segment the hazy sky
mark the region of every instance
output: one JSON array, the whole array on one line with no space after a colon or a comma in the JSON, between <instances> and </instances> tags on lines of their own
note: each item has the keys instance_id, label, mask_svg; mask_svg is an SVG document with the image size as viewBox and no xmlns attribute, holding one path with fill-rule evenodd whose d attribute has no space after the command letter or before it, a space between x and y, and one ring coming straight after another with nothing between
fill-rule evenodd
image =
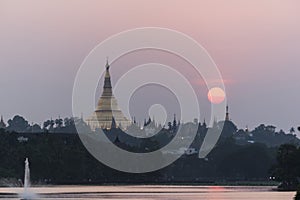
<instances>
[{"instance_id":1,"label":"hazy sky","mask_svg":"<svg viewBox=\"0 0 300 200\"><path fill-rule=\"evenodd\" d=\"M75 76L78 69L86 55L100 42L112 35L128 29L149 26L164 27L180 31L192 37L205 47L218 66L225 81L232 120L242 129L247 125L251 128L261 123L272 124L287 131L292 126L300 126L300 97L299 88L300 60L299 56L300 48L300 1L296 0L285 1L257 0L197 1L153 0L149 1L135 0L103 1L73 0L29 1L0 0L0 107L0 113L7 119L16 114L20 114L26 117L29 121L40 122L51 117L71 116L72 89ZM206 97L206 93L199 92L199 96Z\"/></svg>"}]
</instances>

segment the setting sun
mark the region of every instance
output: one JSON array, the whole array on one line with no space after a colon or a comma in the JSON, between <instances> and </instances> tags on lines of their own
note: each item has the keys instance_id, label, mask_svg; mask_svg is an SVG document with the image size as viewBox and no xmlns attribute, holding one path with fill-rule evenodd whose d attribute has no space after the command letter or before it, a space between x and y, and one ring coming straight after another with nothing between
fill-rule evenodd
<instances>
[{"instance_id":1,"label":"setting sun","mask_svg":"<svg viewBox=\"0 0 300 200\"><path fill-rule=\"evenodd\" d=\"M208 93L208 100L212 103L214 104L218 104L224 101L225 97L225 93L224 90L218 87L213 87L215 88L211 88Z\"/></svg>"}]
</instances>

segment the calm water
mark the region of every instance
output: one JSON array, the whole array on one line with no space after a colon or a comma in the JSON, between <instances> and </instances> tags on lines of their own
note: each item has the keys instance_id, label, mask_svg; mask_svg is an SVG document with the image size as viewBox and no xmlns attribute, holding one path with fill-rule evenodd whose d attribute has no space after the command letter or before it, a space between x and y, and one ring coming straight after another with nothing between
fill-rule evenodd
<instances>
[{"instance_id":1,"label":"calm water","mask_svg":"<svg viewBox=\"0 0 300 200\"><path fill-rule=\"evenodd\" d=\"M32 191L39 194L38 199L54 199L69 200L73 199L80 200L112 199L133 200L157 200L155 199L165 200L169 199L174 200L193 200L197 199L206 200L292 200L296 192L276 192L272 191L272 187L265 186L263 187L225 186L227 187L219 186L60 186L55 186L53 187L42 187L32 188ZM15 194L22 192L22 188L0 188L0 198L9 200L16 199L21 199Z\"/></svg>"}]
</instances>

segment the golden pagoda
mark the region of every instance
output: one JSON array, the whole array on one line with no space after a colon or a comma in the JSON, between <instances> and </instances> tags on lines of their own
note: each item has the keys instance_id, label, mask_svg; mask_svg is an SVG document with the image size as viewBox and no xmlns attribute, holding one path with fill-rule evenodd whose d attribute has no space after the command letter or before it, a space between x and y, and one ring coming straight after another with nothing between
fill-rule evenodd
<instances>
[{"instance_id":1,"label":"golden pagoda","mask_svg":"<svg viewBox=\"0 0 300 200\"><path fill-rule=\"evenodd\" d=\"M117 101L113 94L112 89L111 80L109 70L110 67L107 60L105 68L106 68L106 70L103 91L98 103L97 107L94 113L86 120L88 125L89 125L92 130L100 129L105 129L118 128L127 129L127 127L131 125L131 121L126 118L121 111L118 106Z\"/></svg>"}]
</instances>

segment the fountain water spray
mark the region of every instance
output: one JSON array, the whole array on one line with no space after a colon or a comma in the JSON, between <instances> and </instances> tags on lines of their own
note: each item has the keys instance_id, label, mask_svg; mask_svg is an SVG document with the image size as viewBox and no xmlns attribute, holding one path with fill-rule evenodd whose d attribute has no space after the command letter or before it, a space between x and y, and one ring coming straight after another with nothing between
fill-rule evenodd
<instances>
[{"instance_id":1,"label":"fountain water spray","mask_svg":"<svg viewBox=\"0 0 300 200\"><path fill-rule=\"evenodd\" d=\"M27 157L25 160L25 166L24 183L24 191L21 195L21 199L24 200L28 200L35 199L37 198L36 194L32 193L30 190L30 174L29 161Z\"/></svg>"},{"instance_id":2,"label":"fountain water spray","mask_svg":"<svg viewBox=\"0 0 300 200\"><path fill-rule=\"evenodd\" d=\"M24 192L26 193L28 189L30 186L30 174L29 163L28 158L26 158L25 163L25 168L24 183Z\"/></svg>"}]
</instances>

